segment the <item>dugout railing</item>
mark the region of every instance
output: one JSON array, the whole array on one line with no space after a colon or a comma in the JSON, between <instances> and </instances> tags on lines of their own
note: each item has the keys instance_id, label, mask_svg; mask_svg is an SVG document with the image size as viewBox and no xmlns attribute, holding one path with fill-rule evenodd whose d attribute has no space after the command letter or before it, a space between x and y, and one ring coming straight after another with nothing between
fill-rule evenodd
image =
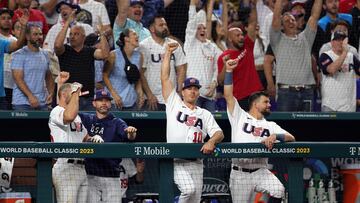
<instances>
[{"instance_id":1,"label":"dugout railing","mask_svg":"<svg viewBox=\"0 0 360 203\"><path fill-rule=\"evenodd\" d=\"M6 157L37 158L37 174L36 197L38 203L46 203L53 202L53 195L51 174L52 164L52 158L62 157L75 158L83 158L87 157L98 158L145 158L143 159L155 158L159 160L159 202L174 202L174 192L172 188L173 166L172 158L227 158L242 157L246 158L257 157L263 157L287 159L288 185L289 202L294 203L304 203L303 158L306 157L329 158L333 157L346 158L358 158L360 154L360 142L348 143L315 143L301 142L278 144L271 150L267 150L262 144L237 144L225 143L219 144L212 155L204 155L200 152L201 144L177 144L155 143L109 143L97 144L83 143L79 144L61 143L23 142L0 142L0 157Z\"/></svg>"}]
</instances>

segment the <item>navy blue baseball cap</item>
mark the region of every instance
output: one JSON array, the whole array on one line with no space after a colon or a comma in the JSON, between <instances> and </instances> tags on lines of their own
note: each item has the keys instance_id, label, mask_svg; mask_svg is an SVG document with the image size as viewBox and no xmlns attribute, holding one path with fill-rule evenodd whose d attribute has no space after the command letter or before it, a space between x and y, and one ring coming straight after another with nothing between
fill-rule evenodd
<instances>
[{"instance_id":1,"label":"navy blue baseball cap","mask_svg":"<svg viewBox=\"0 0 360 203\"><path fill-rule=\"evenodd\" d=\"M130 0L130 6L133 6L138 4L142 6L144 6L144 1L142 0Z\"/></svg>"},{"instance_id":2,"label":"navy blue baseball cap","mask_svg":"<svg viewBox=\"0 0 360 203\"><path fill-rule=\"evenodd\" d=\"M76 9L76 13L80 12L81 10L80 6L75 3L71 0L63 0L61 1L57 4L55 9L57 13L60 13L60 9L61 5L65 4L66 5L67 5L73 9Z\"/></svg>"},{"instance_id":3,"label":"navy blue baseball cap","mask_svg":"<svg viewBox=\"0 0 360 203\"><path fill-rule=\"evenodd\" d=\"M104 99L112 100L113 99L110 94L109 92L104 89L99 89L101 90L96 90L95 94L94 95L94 101Z\"/></svg>"},{"instance_id":4,"label":"navy blue baseball cap","mask_svg":"<svg viewBox=\"0 0 360 203\"><path fill-rule=\"evenodd\" d=\"M201 87L199 80L195 78L191 77L189 78L188 78L184 81L182 89L184 89L194 86L200 89Z\"/></svg>"},{"instance_id":5,"label":"navy blue baseball cap","mask_svg":"<svg viewBox=\"0 0 360 203\"><path fill-rule=\"evenodd\" d=\"M347 37L348 37L346 33L342 31L337 31L333 33L332 40L343 40Z\"/></svg>"}]
</instances>

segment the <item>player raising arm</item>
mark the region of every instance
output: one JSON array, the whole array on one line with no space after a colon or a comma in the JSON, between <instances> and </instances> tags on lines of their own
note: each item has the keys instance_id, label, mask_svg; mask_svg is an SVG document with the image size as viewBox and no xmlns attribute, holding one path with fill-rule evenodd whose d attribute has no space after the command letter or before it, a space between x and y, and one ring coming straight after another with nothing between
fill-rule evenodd
<instances>
[{"instance_id":1,"label":"player raising arm","mask_svg":"<svg viewBox=\"0 0 360 203\"><path fill-rule=\"evenodd\" d=\"M249 112L245 112L239 105L237 101L233 96L233 90L232 73L237 64L237 60L230 59L226 63L226 69L224 83L224 94L227 104L227 113L232 128L231 131L231 139L232 143L250 143L261 142L269 149L273 148L275 142L290 142L295 141L294 136L287 132L274 122L267 121L264 117L270 114L270 104L269 95L264 92L256 92L249 96ZM271 173L267 168L268 158L232 158L232 169L229 182L232 195L233 202L249 202L254 189L258 192L268 193L271 196L269 202L274 203L280 203L284 195L284 187L274 174Z\"/></svg>"},{"instance_id":2,"label":"player raising arm","mask_svg":"<svg viewBox=\"0 0 360 203\"><path fill-rule=\"evenodd\" d=\"M217 143L221 142L224 136L222 131L209 111L196 106L196 102L199 96L199 90L201 86L198 79L194 78L187 78L183 83L181 92L183 99L183 101L176 92L175 85L169 80L170 70L170 60L172 52L178 47L178 43L169 43L166 47L161 69L161 75L162 93L165 101L167 121L167 143L203 143L207 134L211 138L202 146L201 151L206 154L212 154ZM176 184L181 192L179 199L179 203L200 203L203 183L203 163L201 159L174 159L174 180Z\"/></svg>"}]
</instances>

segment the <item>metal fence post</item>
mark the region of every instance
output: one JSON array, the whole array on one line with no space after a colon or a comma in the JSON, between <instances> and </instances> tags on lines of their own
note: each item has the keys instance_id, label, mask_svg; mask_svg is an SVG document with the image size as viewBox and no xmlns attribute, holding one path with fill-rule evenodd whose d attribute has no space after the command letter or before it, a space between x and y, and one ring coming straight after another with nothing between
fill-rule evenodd
<instances>
[{"instance_id":1,"label":"metal fence post","mask_svg":"<svg viewBox=\"0 0 360 203\"><path fill-rule=\"evenodd\" d=\"M52 178L52 159L50 158L38 158L37 161L37 196L36 194L37 203L50 203L54 202L53 199Z\"/></svg>"},{"instance_id":2,"label":"metal fence post","mask_svg":"<svg viewBox=\"0 0 360 203\"><path fill-rule=\"evenodd\" d=\"M159 186L160 186L159 191L159 201L164 203L166 202L171 203L169 202L174 202L174 198L173 181L173 176L174 178L173 171L173 159L159 159L159 167L160 165L159 172L160 181Z\"/></svg>"},{"instance_id":3,"label":"metal fence post","mask_svg":"<svg viewBox=\"0 0 360 203\"><path fill-rule=\"evenodd\" d=\"M303 203L304 193L304 189L303 191L304 186L303 177L303 162L302 164L303 159L301 158L292 158L290 159L290 163L288 166L288 172L289 180L288 178L289 188L289 201L287 202L294 203Z\"/></svg>"}]
</instances>

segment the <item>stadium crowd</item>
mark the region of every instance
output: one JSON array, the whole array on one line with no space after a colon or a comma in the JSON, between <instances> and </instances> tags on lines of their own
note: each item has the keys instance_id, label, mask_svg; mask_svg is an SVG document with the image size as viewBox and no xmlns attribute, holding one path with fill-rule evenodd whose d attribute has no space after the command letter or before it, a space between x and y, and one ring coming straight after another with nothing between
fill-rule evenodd
<instances>
[{"instance_id":1,"label":"stadium crowd","mask_svg":"<svg viewBox=\"0 0 360 203\"><path fill-rule=\"evenodd\" d=\"M226 110L226 103L223 94L223 87L225 71L224 64L228 59L236 59L240 62L234 72L234 96L244 110L249 110L248 99L251 94L260 90L266 90L271 97L272 109L278 111L298 111L355 112L360 101L356 86L360 83L357 77L359 65L360 0L324 0L317 16L313 7L315 0L284 0L276 14L275 0L193 0L189 1L163 0L12 0L0 2L0 35L1 39L0 74L0 110L50 110L56 106L56 78L60 71L70 72L69 82L79 82L89 94L80 97L80 110L93 110L92 102L96 89L106 89L111 93L113 110L165 110L165 104L161 93L160 70L166 44L176 42L182 46L172 54L170 78L179 92L186 77L196 77L202 86L197 105L212 112Z\"/></svg>"}]
</instances>

